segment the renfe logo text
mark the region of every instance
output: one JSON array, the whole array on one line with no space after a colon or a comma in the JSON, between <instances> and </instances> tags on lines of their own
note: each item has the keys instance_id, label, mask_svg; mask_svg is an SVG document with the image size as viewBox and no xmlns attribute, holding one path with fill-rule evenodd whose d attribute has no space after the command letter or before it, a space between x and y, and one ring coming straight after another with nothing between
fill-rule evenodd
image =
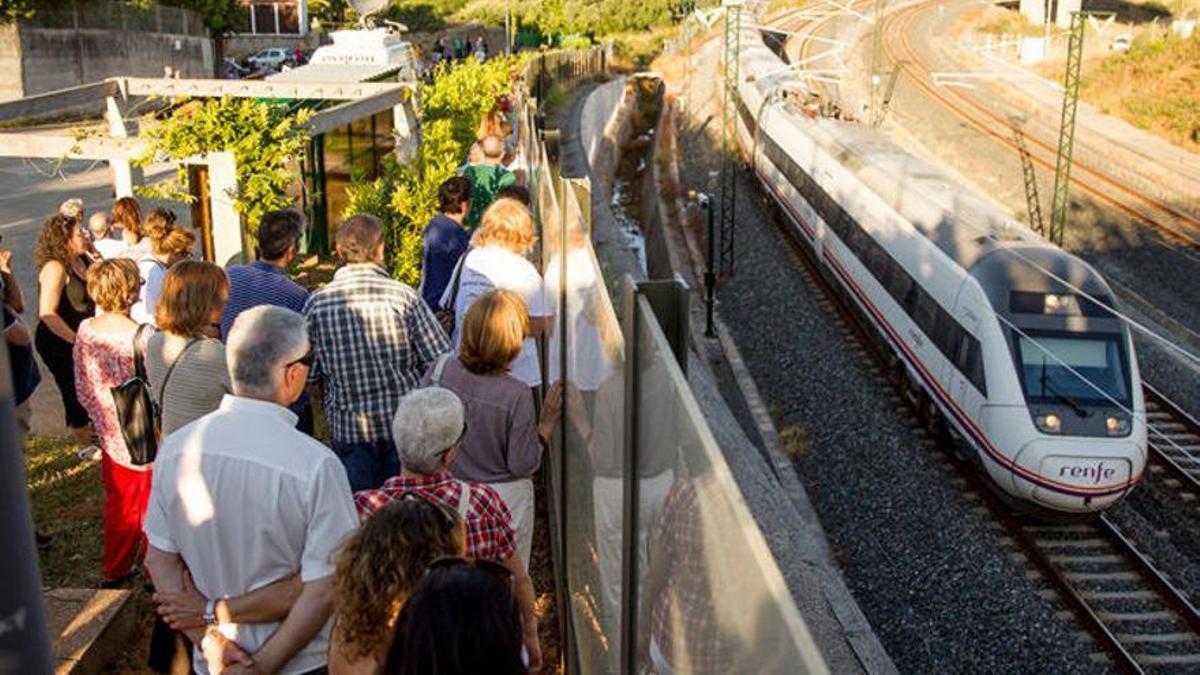
<instances>
[{"instance_id":1,"label":"renfe logo text","mask_svg":"<svg viewBox=\"0 0 1200 675\"><path fill-rule=\"evenodd\" d=\"M1115 476L1117 470L1114 468L1106 467L1103 462L1099 462L1093 466L1085 466L1071 465L1060 467L1060 477L1064 477L1082 479L1092 479L1093 484L1099 484L1102 480L1106 480Z\"/></svg>"}]
</instances>

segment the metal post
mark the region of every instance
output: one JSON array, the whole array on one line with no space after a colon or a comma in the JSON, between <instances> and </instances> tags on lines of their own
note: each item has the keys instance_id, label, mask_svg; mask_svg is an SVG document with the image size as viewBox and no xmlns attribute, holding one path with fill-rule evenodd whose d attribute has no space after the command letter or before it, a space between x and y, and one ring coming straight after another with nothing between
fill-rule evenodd
<instances>
[{"instance_id":1,"label":"metal post","mask_svg":"<svg viewBox=\"0 0 1200 675\"><path fill-rule=\"evenodd\" d=\"M623 675L637 674L638 613L637 592L638 568L638 506L639 502L638 469L638 438L640 386L638 293L633 279L627 275L624 280L625 296L623 321L625 333L625 390L624 413L625 430L622 473L624 482L623 489L621 602L620 671Z\"/></svg>"},{"instance_id":2,"label":"metal post","mask_svg":"<svg viewBox=\"0 0 1200 675\"><path fill-rule=\"evenodd\" d=\"M725 37L724 50L725 70L722 115L721 211L720 230L720 274L732 273L734 264L734 249L735 207L737 187L735 148L736 108L739 67L741 0L724 0L725 14Z\"/></svg>"},{"instance_id":3,"label":"metal post","mask_svg":"<svg viewBox=\"0 0 1200 675\"><path fill-rule=\"evenodd\" d=\"M714 327L714 303L716 276L714 265L715 249L714 243L715 227L711 196L702 193L697 196L699 204L706 214L707 226L707 260L704 274L706 322L704 335L708 338L716 337Z\"/></svg>"},{"instance_id":4,"label":"metal post","mask_svg":"<svg viewBox=\"0 0 1200 675\"><path fill-rule=\"evenodd\" d=\"M1052 243L1061 246L1063 239L1069 205L1069 186L1072 161L1076 115L1079 95L1081 63L1086 22L1086 12L1072 12L1070 33L1067 49L1067 60L1064 81L1064 95L1060 123L1060 132L1055 174L1055 182L1052 203L1052 215L1050 237Z\"/></svg>"}]
</instances>

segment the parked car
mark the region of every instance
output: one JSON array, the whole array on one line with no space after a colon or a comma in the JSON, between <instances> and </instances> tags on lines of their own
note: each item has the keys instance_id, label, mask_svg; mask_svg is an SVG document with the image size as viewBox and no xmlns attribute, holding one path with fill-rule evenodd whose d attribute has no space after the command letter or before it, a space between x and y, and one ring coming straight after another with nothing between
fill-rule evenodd
<instances>
[{"instance_id":1,"label":"parked car","mask_svg":"<svg viewBox=\"0 0 1200 675\"><path fill-rule=\"evenodd\" d=\"M261 50L248 58L247 61L254 70L268 68L274 70L279 70L282 65L290 60L292 55L290 50L283 48L267 48Z\"/></svg>"},{"instance_id":2,"label":"parked car","mask_svg":"<svg viewBox=\"0 0 1200 675\"><path fill-rule=\"evenodd\" d=\"M1109 51L1128 52L1131 46L1131 36L1128 34L1120 34L1115 37L1109 46Z\"/></svg>"}]
</instances>

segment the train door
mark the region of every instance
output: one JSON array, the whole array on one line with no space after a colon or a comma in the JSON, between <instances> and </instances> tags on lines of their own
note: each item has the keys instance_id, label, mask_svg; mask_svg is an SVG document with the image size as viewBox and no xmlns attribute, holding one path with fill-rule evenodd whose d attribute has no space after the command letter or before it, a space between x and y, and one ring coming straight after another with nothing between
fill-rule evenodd
<instances>
[{"instance_id":1,"label":"train door","mask_svg":"<svg viewBox=\"0 0 1200 675\"><path fill-rule=\"evenodd\" d=\"M980 319L972 312L959 307L957 319L963 330L958 336L954 349L951 382L951 391L960 408L972 419L977 421L986 398L986 381L984 373L981 344L978 338L979 333Z\"/></svg>"}]
</instances>

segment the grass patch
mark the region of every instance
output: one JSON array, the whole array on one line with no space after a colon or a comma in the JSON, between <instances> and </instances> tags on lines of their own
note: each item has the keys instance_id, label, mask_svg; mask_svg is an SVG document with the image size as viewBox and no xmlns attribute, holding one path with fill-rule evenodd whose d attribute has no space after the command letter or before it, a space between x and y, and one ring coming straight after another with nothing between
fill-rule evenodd
<instances>
[{"instance_id":1,"label":"grass patch","mask_svg":"<svg viewBox=\"0 0 1200 675\"><path fill-rule=\"evenodd\" d=\"M1200 39L1174 39L1145 31L1137 36L1129 53L1110 56L1099 62L1085 62L1080 97L1105 113L1117 116L1135 126L1194 152L1200 152Z\"/></svg>"},{"instance_id":2,"label":"grass patch","mask_svg":"<svg viewBox=\"0 0 1200 675\"><path fill-rule=\"evenodd\" d=\"M103 532L102 521L103 492L99 462L82 460L76 455L74 442L68 437L30 436L27 442L26 467L34 523L39 530L52 534L54 538L50 545L38 553L44 587L98 587L101 581Z\"/></svg>"}]
</instances>

